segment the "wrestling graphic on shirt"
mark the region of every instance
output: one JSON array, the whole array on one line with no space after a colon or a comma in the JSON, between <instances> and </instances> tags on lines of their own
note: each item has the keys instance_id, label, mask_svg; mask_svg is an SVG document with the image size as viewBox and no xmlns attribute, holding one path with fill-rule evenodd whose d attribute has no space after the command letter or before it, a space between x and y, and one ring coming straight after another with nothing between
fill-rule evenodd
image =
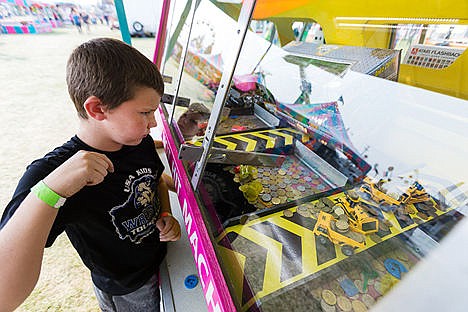
<instances>
[{"instance_id":1,"label":"wrestling graphic on shirt","mask_svg":"<svg viewBox=\"0 0 468 312\"><path fill-rule=\"evenodd\" d=\"M149 174L145 174L134 180L131 184L129 197L124 204L112 208L109 213L112 217L112 221L121 240L128 238L133 242L138 244L146 237L153 233L156 229L156 219L159 214L160 206L158 198L155 194L156 190L156 183L155 176Z\"/></svg>"}]
</instances>

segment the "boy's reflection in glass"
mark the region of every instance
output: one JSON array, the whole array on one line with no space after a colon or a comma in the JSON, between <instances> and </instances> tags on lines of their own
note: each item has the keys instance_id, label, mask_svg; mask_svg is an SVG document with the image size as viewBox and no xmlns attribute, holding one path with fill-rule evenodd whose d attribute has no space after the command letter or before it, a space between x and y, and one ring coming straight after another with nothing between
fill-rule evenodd
<instances>
[{"instance_id":1,"label":"boy's reflection in glass","mask_svg":"<svg viewBox=\"0 0 468 312\"><path fill-rule=\"evenodd\" d=\"M187 111L182 114L179 118L177 122L180 130L183 135L185 140L191 140L195 136L203 136L206 128L206 123L208 120L211 112L206 106L200 103L192 103L189 107Z\"/></svg>"}]
</instances>

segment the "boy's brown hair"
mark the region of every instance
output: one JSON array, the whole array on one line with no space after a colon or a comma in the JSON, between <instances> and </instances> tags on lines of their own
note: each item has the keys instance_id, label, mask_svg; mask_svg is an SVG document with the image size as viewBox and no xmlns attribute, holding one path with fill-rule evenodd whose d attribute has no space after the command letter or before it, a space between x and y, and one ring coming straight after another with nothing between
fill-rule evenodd
<instances>
[{"instance_id":1,"label":"boy's brown hair","mask_svg":"<svg viewBox=\"0 0 468 312\"><path fill-rule=\"evenodd\" d=\"M97 38L84 43L77 47L72 53L67 63L66 78L69 93L78 113L81 118L87 119L87 115L83 105L88 97L96 96L110 109L116 108L124 102L133 98L137 89L141 87L153 88L162 96L164 92L164 85L162 77L156 65L134 48L119 40L108 38Z\"/></svg>"}]
</instances>

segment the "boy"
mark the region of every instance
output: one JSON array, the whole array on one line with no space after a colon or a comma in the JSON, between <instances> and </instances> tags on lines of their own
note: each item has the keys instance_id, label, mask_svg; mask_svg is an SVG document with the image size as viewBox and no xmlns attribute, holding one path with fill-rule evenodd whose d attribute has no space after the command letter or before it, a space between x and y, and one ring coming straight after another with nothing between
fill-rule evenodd
<instances>
[{"instance_id":1,"label":"boy","mask_svg":"<svg viewBox=\"0 0 468 312\"><path fill-rule=\"evenodd\" d=\"M135 49L118 40L103 38L84 43L73 51L67 65L67 83L69 92L79 116L79 128L76 136L41 159L35 161L28 167L2 217L0 227L0 310L13 310L23 302L33 289L39 276L44 247L49 247L64 230L86 266L90 269L99 305L103 311L159 311L159 295L157 285L158 266L165 255L165 241L174 241L180 238L180 226L170 213L168 186L161 177L164 167L156 152L154 141L149 137L150 129L156 125L154 114L159 104L164 87L162 77L155 65Z\"/></svg>"}]
</instances>

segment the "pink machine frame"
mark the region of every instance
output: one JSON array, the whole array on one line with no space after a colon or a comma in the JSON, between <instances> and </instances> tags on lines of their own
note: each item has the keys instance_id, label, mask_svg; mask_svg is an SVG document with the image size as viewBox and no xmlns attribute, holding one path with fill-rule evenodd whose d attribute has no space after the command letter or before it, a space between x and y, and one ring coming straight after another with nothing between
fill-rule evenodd
<instances>
[{"instance_id":1,"label":"pink machine frame","mask_svg":"<svg viewBox=\"0 0 468 312\"><path fill-rule=\"evenodd\" d=\"M189 179L182 162L178 157L178 150L174 140L170 133L169 125L164 115L163 109L159 108L158 123L163 126L162 140L172 176L174 181L180 205L188 238L197 269L207 305L208 311L223 311L230 312L236 310L228 288L217 259L216 254L202 216Z\"/></svg>"}]
</instances>

